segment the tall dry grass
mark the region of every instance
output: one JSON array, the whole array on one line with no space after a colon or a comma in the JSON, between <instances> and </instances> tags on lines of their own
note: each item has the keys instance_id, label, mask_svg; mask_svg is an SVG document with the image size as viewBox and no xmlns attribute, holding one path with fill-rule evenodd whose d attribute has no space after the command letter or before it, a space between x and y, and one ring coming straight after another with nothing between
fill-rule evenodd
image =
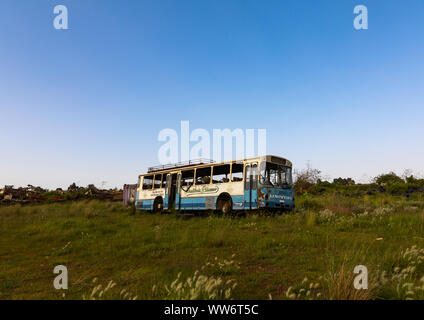
<instances>
[{"instance_id":1,"label":"tall dry grass","mask_svg":"<svg viewBox=\"0 0 424 320\"><path fill-rule=\"evenodd\" d=\"M356 289L354 285L355 276L359 276L353 272L354 267L343 263L337 271L333 272L329 272L325 279L325 282L327 286L328 294L328 299L333 300L371 300L376 298L378 293L376 280L372 277L368 279L368 289Z\"/></svg>"}]
</instances>

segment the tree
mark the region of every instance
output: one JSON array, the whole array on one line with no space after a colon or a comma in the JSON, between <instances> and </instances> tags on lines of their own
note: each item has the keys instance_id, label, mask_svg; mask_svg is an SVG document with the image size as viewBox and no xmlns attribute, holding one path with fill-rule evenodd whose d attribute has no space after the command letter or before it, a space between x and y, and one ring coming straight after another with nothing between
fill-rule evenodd
<instances>
[{"instance_id":1,"label":"tree","mask_svg":"<svg viewBox=\"0 0 424 320\"><path fill-rule=\"evenodd\" d=\"M351 178L342 178L340 177L333 180L333 184L345 186L348 185L355 185L355 181Z\"/></svg>"},{"instance_id":2,"label":"tree","mask_svg":"<svg viewBox=\"0 0 424 320\"><path fill-rule=\"evenodd\" d=\"M68 190L67 188L68 192L77 192L84 188L77 186L76 183L72 183L68 188Z\"/></svg>"},{"instance_id":3,"label":"tree","mask_svg":"<svg viewBox=\"0 0 424 320\"><path fill-rule=\"evenodd\" d=\"M313 169L310 164L311 163L307 163L307 167L306 168L299 171L295 170L294 172L295 178L294 188L296 192L301 192L299 193L307 192L310 188L318 183L321 179L321 171L316 169Z\"/></svg>"},{"instance_id":4,"label":"tree","mask_svg":"<svg viewBox=\"0 0 424 320\"><path fill-rule=\"evenodd\" d=\"M404 183L405 181L400 177L393 172L390 172L386 174L382 174L374 178L375 182L376 183L381 186L388 185L395 183Z\"/></svg>"}]
</instances>

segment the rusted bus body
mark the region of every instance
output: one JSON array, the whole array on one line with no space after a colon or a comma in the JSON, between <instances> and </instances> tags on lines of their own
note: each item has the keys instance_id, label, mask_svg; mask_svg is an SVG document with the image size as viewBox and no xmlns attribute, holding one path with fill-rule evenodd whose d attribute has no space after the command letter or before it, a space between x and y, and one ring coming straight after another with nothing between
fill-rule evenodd
<instances>
[{"instance_id":1,"label":"rusted bus body","mask_svg":"<svg viewBox=\"0 0 424 320\"><path fill-rule=\"evenodd\" d=\"M123 187L123 204L126 205L132 204L134 203L136 198L136 194L138 186L137 184L125 184Z\"/></svg>"},{"instance_id":2,"label":"rusted bus body","mask_svg":"<svg viewBox=\"0 0 424 320\"><path fill-rule=\"evenodd\" d=\"M217 163L202 163L189 165L171 166L165 169L159 168L151 168L150 172L139 176L135 204L137 209L157 211L166 210L217 210L226 213L232 210L282 209L289 210L294 209L294 195L292 183L292 164L289 160L279 157L267 155L253 158Z\"/></svg>"}]
</instances>

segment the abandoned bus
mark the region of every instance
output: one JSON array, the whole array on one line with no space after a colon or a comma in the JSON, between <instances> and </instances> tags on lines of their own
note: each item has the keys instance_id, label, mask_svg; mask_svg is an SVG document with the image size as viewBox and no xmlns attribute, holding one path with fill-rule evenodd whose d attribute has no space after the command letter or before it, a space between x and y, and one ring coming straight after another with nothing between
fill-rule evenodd
<instances>
[{"instance_id":1,"label":"abandoned bus","mask_svg":"<svg viewBox=\"0 0 424 320\"><path fill-rule=\"evenodd\" d=\"M224 214L228 214L233 210L245 210L268 209L290 210L294 208L294 194L292 180L292 163L284 158L266 155L248 159L218 163L208 160L198 160L148 168L148 173L140 175L138 181L135 204L137 209L158 212L165 210L216 210Z\"/></svg>"}]
</instances>

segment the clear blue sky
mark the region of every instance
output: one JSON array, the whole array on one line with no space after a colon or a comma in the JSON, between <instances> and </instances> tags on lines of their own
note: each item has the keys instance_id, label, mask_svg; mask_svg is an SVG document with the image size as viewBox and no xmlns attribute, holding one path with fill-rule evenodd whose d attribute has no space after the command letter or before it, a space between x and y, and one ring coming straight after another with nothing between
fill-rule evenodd
<instances>
[{"instance_id":1,"label":"clear blue sky","mask_svg":"<svg viewBox=\"0 0 424 320\"><path fill-rule=\"evenodd\" d=\"M330 178L341 176L364 180L391 169L401 174L404 168L422 172L424 160L424 0L373 0L211 1L173 1L0 0L0 7L0 184L26 185L30 183L47 187L65 187L74 182L84 185L106 181L106 188L135 182L138 174L157 162L157 153L161 143L156 140L159 130L166 128L179 129L181 120L189 120L192 129L234 128L266 128L268 133L268 153L283 156L293 161L296 168L303 168L308 161ZM369 30L356 31L353 27L353 7L359 4L367 5L369 12ZM53 25L53 7L60 4L67 5L69 12L69 30L54 30Z\"/></svg>"}]
</instances>

